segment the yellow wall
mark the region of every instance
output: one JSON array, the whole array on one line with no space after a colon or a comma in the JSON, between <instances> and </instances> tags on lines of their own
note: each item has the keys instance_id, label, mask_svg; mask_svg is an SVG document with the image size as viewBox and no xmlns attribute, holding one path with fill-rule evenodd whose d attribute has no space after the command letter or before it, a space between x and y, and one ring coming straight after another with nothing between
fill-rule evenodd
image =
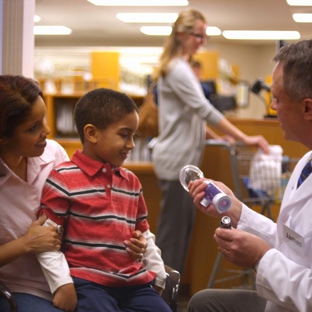
<instances>
[{"instance_id":1,"label":"yellow wall","mask_svg":"<svg viewBox=\"0 0 312 312\"><path fill-rule=\"evenodd\" d=\"M217 79L219 70L218 71L218 66L219 52L215 51L205 51L207 52L202 52L197 54L194 58L196 60L200 61L200 62L202 66L202 79L204 80L213 79Z\"/></svg>"},{"instance_id":2,"label":"yellow wall","mask_svg":"<svg viewBox=\"0 0 312 312\"><path fill-rule=\"evenodd\" d=\"M91 71L93 78L102 81L99 87L106 87L117 90L119 89L119 79L120 75L119 68L119 52L91 52Z\"/></svg>"},{"instance_id":3,"label":"yellow wall","mask_svg":"<svg viewBox=\"0 0 312 312\"><path fill-rule=\"evenodd\" d=\"M268 107L268 114L272 116L276 116L277 114L277 112L271 109L270 104L271 106L271 100L272 94L271 92L267 92L265 97ZM265 81L270 85L272 84L272 77L271 75L266 77Z\"/></svg>"}]
</instances>

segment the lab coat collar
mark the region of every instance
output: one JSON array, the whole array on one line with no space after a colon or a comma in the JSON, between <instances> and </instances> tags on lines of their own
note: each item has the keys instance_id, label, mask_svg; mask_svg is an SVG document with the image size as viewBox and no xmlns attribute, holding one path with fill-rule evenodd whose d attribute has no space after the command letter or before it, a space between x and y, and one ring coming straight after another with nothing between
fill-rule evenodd
<instances>
[{"instance_id":1,"label":"lab coat collar","mask_svg":"<svg viewBox=\"0 0 312 312\"><path fill-rule=\"evenodd\" d=\"M284 196L282 203L282 207L283 211L288 210L295 206L301 202L303 203L307 201L311 198L312 178L312 174L305 180L299 188L297 188L297 183L302 170L307 162L311 160L312 152L309 152L303 156L298 163L295 168L289 181L285 191Z\"/></svg>"}]
</instances>

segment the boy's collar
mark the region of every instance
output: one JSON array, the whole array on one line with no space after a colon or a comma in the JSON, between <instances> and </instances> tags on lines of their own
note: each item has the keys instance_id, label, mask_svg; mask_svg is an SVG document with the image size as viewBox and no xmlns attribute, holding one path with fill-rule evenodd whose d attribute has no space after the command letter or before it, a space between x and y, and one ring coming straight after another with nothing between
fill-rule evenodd
<instances>
[{"instance_id":1,"label":"boy's collar","mask_svg":"<svg viewBox=\"0 0 312 312\"><path fill-rule=\"evenodd\" d=\"M74 153L74 154L72 158L72 162L76 164L83 171L90 176L94 176L96 174L100 171L106 170L109 173L116 173L123 177L123 178L128 179L125 170L121 167L115 167L108 163L103 163L99 161L94 160L82 153L83 152L79 150Z\"/></svg>"}]
</instances>

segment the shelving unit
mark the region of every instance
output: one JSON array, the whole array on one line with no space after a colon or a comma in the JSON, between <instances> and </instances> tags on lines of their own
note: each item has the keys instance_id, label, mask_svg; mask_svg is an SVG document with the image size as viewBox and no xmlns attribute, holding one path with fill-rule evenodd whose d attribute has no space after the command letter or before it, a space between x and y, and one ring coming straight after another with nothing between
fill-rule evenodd
<instances>
[{"instance_id":1,"label":"shelving unit","mask_svg":"<svg viewBox=\"0 0 312 312\"><path fill-rule=\"evenodd\" d=\"M82 76L74 75L76 76L58 77L57 78L53 77L37 78L42 91L46 93L51 93L70 94L78 92L86 92L92 90L96 88L103 87L114 89L116 87L117 83L114 78L110 77L93 78L86 80Z\"/></svg>"},{"instance_id":2,"label":"shelving unit","mask_svg":"<svg viewBox=\"0 0 312 312\"><path fill-rule=\"evenodd\" d=\"M72 94L64 94L60 93L50 94L45 94L44 99L46 104L47 112L47 122L49 126L51 131L49 137L50 139L54 139L60 143L64 147L70 157L74 152L74 151L81 148L81 144L74 126L73 115L73 111L74 107L77 102L86 92L76 92ZM129 95L139 107L142 104L143 98L142 96Z\"/></svg>"},{"instance_id":3,"label":"shelving unit","mask_svg":"<svg viewBox=\"0 0 312 312\"><path fill-rule=\"evenodd\" d=\"M62 138L62 139L66 138L71 139L78 139L77 133L76 135L74 131L68 131L67 133L60 127L60 118L61 118L71 124L68 126L69 130L73 128L72 124L73 124L72 114L74 107L76 103L83 94L84 96L84 92L72 94L71 95L58 93L52 94L44 95L44 99L46 104L47 112L47 122L50 128L51 132L49 138L57 139ZM66 116L64 115L68 113L72 115Z\"/></svg>"}]
</instances>

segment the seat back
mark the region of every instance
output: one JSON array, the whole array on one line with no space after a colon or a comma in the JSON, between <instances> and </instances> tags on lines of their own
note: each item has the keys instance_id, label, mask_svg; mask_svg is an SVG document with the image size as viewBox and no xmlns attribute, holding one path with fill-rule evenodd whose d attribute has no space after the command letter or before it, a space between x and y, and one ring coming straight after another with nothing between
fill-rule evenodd
<instances>
[{"instance_id":1,"label":"seat back","mask_svg":"<svg viewBox=\"0 0 312 312\"><path fill-rule=\"evenodd\" d=\"M12 293L10 291L0 280L0 296L4 296L7 300L10 308L10 312L18 312L17 306Z\"/></svg>"},{"instance_id":2,"label":"seat back","mask_svg":"<svg viewBox=\"0 0 312 312\"><path fill-rule=\"evenodd\" d=\"M180 273L172 268L166 265L165 264L166 276L167 276L165 289L163 290L162 297L169 306L173 312L177 312L178 298L178 293L180 281Z\"/></svg>"}]
</instances>

